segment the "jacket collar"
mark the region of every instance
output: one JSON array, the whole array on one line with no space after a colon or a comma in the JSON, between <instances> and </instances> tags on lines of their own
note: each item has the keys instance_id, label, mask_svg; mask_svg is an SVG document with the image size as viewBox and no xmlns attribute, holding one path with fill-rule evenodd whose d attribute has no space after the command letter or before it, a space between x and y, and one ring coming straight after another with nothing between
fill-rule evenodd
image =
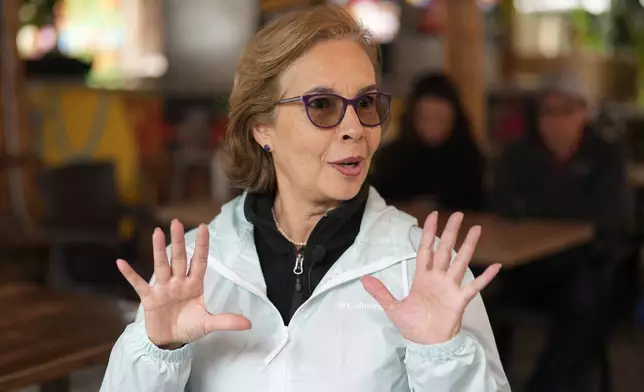
<instances>
[{"instance_id":1,"label":"jacket collar","mask_svg":"<svg viewBox=\"0 0 644 392\"><path fill-rule=\"evenodd\" d=\"M317 245L322 245L328 250L346 247L354 242L356 236L359 231L359 226L369 192L369 185L365 183L356 196L340 205L326 214L325 218L316 225L307 242L307 248L313 248ZM287 254L293 251L294 247L277 229L272 212L275 197L274 193L247 193L244 202L244 213L246 218L255 228L272 248L276 253Z\"/></svg>"},{"instance_id":2,"label":"jacket collar","mask_svg":"<svg viewBox=\"0 0 644 392\"><path fill-rule=\"evenodd\" d=\"M417 227L417 220L391 206L387 206L384 200L373 187L369 187L369 191L359 233L354 243L336 262L316 290L323 288L338 277L361 272L367 273L373 269L377 270L400 261L415 257L415 250L411 236L413 228ZM265 294L266 288L254 243L253 226L246 218L244 208L247 191L222 207L221 212L209 225L210 241L209 265L226 277L241 283L259 294Z\"/></svg>"}]
</instances>

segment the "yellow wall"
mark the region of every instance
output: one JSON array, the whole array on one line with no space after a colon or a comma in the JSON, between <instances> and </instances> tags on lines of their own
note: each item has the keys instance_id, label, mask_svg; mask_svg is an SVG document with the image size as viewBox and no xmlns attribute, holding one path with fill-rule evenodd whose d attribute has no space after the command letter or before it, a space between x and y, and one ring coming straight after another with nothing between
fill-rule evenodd
<instances>
[{"instance_id":1,"label":"yellow wall","mask_svg":"<svg viewBox=\"0 0 644 392\"><path fill-rule=\"evenodd\" d=\"M135 130L125 107L121 94L78 87L44 87L30 90L29 98L33 106L42 116L42 125L40 129L40 142L38 146L43 162L48 165L56 165L66 163L82 152L88 144L96 118L100 116L98 108L103 98L106 106L105 115L97 128L102 128L102 135L96 146L89 151L93 158L112 160L115 165L118 189L123 202L130 204L139 200L139 157ZM65 137L68 142L64 144L57 141L57 131Z\"/></svg>"},{"instance_id":2,"label":"yellow wall","mask_svg":"<svg viewBox=\"0 0 644 392\"><path fill-rule=\"evenodd\" d=\"M37 136L34 141L44 164L50 166L64 164L85 153L91 158L102 160L111 160L115 166L117 188L121 203L132 204L140 201L141 193L140 178L139 153L135 128L122 93L94 90L81 87L58 87L49 87L31 88L29 92L30 109L38 113L41 120L40 126L34 126L32 130ZM122 237L130 237L133 229L132 222L127 219L123 221L121 233ZM100 130L95 144L89 143L94 128ZM99 105L105 105L102 116Z\"/></svg>"}]
</instances>

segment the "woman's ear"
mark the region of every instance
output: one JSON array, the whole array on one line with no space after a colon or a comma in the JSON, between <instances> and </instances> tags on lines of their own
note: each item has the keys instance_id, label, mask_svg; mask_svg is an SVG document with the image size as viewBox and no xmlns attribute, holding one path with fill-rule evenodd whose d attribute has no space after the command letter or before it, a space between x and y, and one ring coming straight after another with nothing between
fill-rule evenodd
<instances>
[{"instance_id":1,"label":"woman's ear","mask_svg":"<svg viewBox=\"0 0 644 392\"><path fill-rule=\"evenodd\" d=\"M267 151L273 147L272 138L272 127L267 125L257 125L253 127L253 136L255 140L263 149Z\"/></svg>"}]
</instances>

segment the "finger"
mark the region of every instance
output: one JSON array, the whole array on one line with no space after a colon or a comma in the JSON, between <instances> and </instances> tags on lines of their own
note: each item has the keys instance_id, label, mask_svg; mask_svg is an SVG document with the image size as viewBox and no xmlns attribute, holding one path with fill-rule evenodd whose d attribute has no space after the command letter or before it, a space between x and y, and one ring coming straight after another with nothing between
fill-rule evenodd
<instances>
[{"instance_id":1,"label":"finger","mask_svg":"<svg viewBox=\"0 0 644 392\"><path fill-rule=\"evenodd\" d=\"M203 279L207 265L209 245L209 233L207 228L205 225L201 224L198 229L195 250L190 264L188 276L195 279Z\"/></svg>"},{"instance_id":2,"label":"finger","mask_svg":"<svg viewBox=\"0 0 644 392\"><path fill-rule=\"evenodd\" d=\"M172 256L171 263L172 277L181 279L186 277L187 263L187 259L185 243L185 234L183 226L176 218L171 224L171 252Z\"/></svg>"},{"instance_id":3,"label":"finger","mask_svg":"<svg viewBox=\"0 0 644 392\"><path fill-rule=\"evenodd\" d=\"M380 280L372 276L366 276L361 279L362 284L365 289L385 310L390 309L398 303L398 302Z\"/></svg>"},{"instance_id":4,"label":"finger","mask_svg":"<svg viewBox=\"0 0 644 392\"><path fill-rule=\"evenodd\" d=\"M137 273L133 270L131 266L125 260L119 259L117 261L117 267L121 273L133 288L136 292L139 297L142 298L148 294L149 290L149 286L147 282Z\"/></svg>"},{"instance_id":5,"label":"finger","mask_svg":"<svg viewBox=\"0 0 644 392\"><path fill-rule=\"evenodd\" d=\"M480 292L496 277L501 268L501 264L495 264L490 266L479 276L471 282L467 284L464 288L464 293L466 300L468 303Z\"/></svg>"},{"instance_id":6,"label":"finger","mask_svg":"<svg viewBox=\"0 0 644 392\"><path fill-rule=\"evenodd\" d=\"M426 219L423 228L423 232L416 259L416 271L422 271L432 266L434 253L433 250L436 232L437 230L437 222L438 212L431 212Z\"/></svg>"},{"instance_id":7,"label":"finger","mask_svg":"<svg viewBox=\"0 0 644 392\"><path fill-rule=\"evenodd\" d=\"M153 249L154 266L155 282L165 282L169 280L171 273L166 247L165 236L163 232L160 228L156 228L153 233L152 237Z\"/></svg>"},{"instance_id":8,"label":"finger","mask_svg":"<svg viewBox=\"0 0 644 392\"><path fill-rule=\"evenodd\" d=\"M211 314L206 317L204 328L205 333L209 334L215 331L222 330L235 330L239 331L243 330L247 330L251 328L252 324L248 318L237 314L226 313L215 315Z\"/></svg>"},{"instance_id":9,"label":"finger","mask_svg":"<svg viewBox=\"0 0 644 392\"><path fill-rule=\"evenodd\" d=\"M433 268L439 270L446 271L450 264L454 247L458 236L458 232L463 219L463 213L458 212L451 215L440 238L440 243L438 249L435 253L433 260Z\"/></svg>"},{"instance_id":10,"label":"finger","mask_svg":"<svg viewBox=\"0 0 644 392\"><path fill-rule=\"evenodd\" d=\"M473 226L469 231L461 247L458 252L454 261L448 269L448 273L454 280L454 281L460 285L473 255L481 233L481 226Z\"/></svg>"}]
</instances>

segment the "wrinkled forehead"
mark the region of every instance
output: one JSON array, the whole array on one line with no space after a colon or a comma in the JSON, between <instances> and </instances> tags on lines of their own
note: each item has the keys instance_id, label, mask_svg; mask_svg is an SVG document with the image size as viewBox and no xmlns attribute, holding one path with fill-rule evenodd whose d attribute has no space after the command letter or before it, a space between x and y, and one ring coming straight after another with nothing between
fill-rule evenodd
<instances>
[{"instance_id":1,"label":"wrinkled forehead","mask_svg":"<svg viewBox=\"0 0 644 392\"><path fill-rule=\"evenodd\" d=\"M352 40L334 40L330 41L323 41L316 44L284 70L279 80L281 97L297 96L316 90L324 90L347 97L352 97L365 91L377 88L376 73L372 62L365 50L357 43Z\"/></svg>"}]
</instances>

